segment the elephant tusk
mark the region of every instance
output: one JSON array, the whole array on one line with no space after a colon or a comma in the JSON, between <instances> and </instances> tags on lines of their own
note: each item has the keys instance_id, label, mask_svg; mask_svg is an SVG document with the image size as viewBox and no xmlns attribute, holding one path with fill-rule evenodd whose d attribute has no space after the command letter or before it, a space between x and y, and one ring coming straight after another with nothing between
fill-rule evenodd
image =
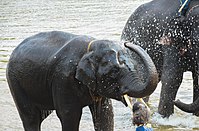
<instances>
[{"instance_id":1,"label":"elephant tusk","mask_svg":"<svg viewBox=\"0 0 199 131\"><path fill-rule=\"evenodd\" d=\"M133 109L132 105L127 94L126 95L125 93L124 98L128 106L131 110Z\"/></svg>"},{"instance_id":2,"label":"elephant tusk","mask_svg":"<svg viewBox=\"0 0 199 131\"><path fill-rule=\"evenodd\" d=\"M137 98L137 101L139 101L145 105L150 112L150 109L143 99L141 98Z\"/></svg>"},{"instance_id":3,"label":"elephant tusk","mask_svg":"<svg viewBox=\"0 0 199 131\"><path fill-rule=\"evenodd\" d=\"M132 111L133 107L131 103L127 94L126 95L125 93L124 98L128 106ZM150 109L147 104L146 104L142 98L137 98L137 102L138 101L142 103L146 106L149 111L150 111Z\"/></svg>"}]
</instances>

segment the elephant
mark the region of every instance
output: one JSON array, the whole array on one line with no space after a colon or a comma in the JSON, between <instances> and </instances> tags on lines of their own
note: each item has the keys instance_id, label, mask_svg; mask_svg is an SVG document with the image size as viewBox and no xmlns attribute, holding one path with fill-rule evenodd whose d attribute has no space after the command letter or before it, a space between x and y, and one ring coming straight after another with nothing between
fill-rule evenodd
<instances>
[{"instance_id":1,"label":"elephant","mask_svg":"<svg viewBox=\"0 0 199 131\"><path fill-rule=\"evenodd\" d=\"M180 0L153 0L140 6L136 9L128 19L125 25L121 36L121 40L130 42L140 46L147 52L152 59L156 67L159 76L159 80L162 84L159 103L158 108L158 113L164 117L168 117L174 113L174 101L176 97L177 92L182 82L183 78L183 73L187 71L191 71L193 79L193 102L197 99L199 95L198 76L198 64L197 60L198 44L197 36L198 38L198 31L196 27L198 26L197 22L193 22L198 19L199 7L199 1L195 0L190 1L188 10L183 14L185 15L180 15L178 11L180 7ZM181 36L179 34L174 37L178 39L174 39L171 43L170 38L175 36L166 36L171 34L169 32L173 35L177 29L179 33L186 33ZM187 23L185 27L179 25Z\"/></svg>"},{"instance_id":2,"label":"elephant","mask_svg":"<svg viewBox=\"0 0 199 131\"><path fill-rule=\"evenodd\" d=\"M194 91L197 90L198 92L199 88L198 86L199 80L199 54L198 56L199 50L199 46L198 41L199 35L199 31L197 23L199 22L199 17L197 12L196 11L194 15L194 11L191 16L190 14L190 16L186 19L189 19L186 21L191 22L187 24L192 26L188 28L191 30L189 30L190 34L193 34L191 40L193 44L191 46L193 54L195 54L192 59L195 63L196 67L195 65L195 73L196 75L194 80L195 84ZM174 105L181 109L182 110L186 112L191 113L199 112L199 97L194 99L193 103L187 104L184 103L179 100L174 101ZM191 20L194 20L194 22L189 21ZM199 7L197 10L199 11Z\"/></svg>"},{"instance_id":3,"label":"elephant","mask_svg":"<svg viewBox=\"0 0 199 131\"><path fill-rule=\"evenodd\" d=\"M49 32L42 32L25 39L14 49L10 57L7 67L7 79L9 87L25 129L27 131L39 131L41 123L54 109L61 123L63 131L78 131L83 107L88 106L91 112L95 130L98 131L113 131L113 115L111 98L122 102L126 105L124 99L124 95L127 95L135 97L142 97L152 94L156 87L158 82L158 75L154 64L147 53L139 46L130 44L127 42L123 43L114 41L104 40L98 40L89 36L72 34L67 32L57 31L53 31ZM134 58L133 54L140 58L140 66L142 63L145 71L141 74L137 69L139 66L137 61L132 58ZM141 75L145 75L144 79L141 79Z\"/></svg>"}]
</instances>

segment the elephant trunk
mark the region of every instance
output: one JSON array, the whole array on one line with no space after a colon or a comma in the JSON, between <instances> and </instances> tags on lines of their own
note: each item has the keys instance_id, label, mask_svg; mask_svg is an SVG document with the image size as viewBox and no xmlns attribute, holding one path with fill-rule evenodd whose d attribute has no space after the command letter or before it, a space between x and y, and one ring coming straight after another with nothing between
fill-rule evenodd
<instances>
[{"instance_id":1,"label":"elephant trunk","mask_svg":"<svg viewBox=\"0 0 199 131\"><path fill-rule=\"evenodd\" d=\"M123 76L127 78L122 79L124 80L124 82L128 82L128 85L125 87L123 87L122 92L124 94L126 94L132 97L142 98L143 97L148 96L152 94L156 88L158 83L158 76L156 68L151 58L150 57L140 46L129 43L125 43L125 47L129 48L129 49L137 54L141 59L141 60L146 68L146 72L143 72L147 74L147 77L145 81L143 82L140 78L136 70L131 72L130 74Z\"/></svg>"},{"instance_id":2,"label":"elephant trunk","mask_svg":"<svg viewBox=\"0 0 199 131\"><path fill-rule=\"evenodd\" d=\"M199 111L199 98L197 98L194 102L190 104L186 104L180 101L181 100L174 101L175 106L176 106L180 109L188 113L194 113L198 111Z\"/></svg>"}]
</instances>

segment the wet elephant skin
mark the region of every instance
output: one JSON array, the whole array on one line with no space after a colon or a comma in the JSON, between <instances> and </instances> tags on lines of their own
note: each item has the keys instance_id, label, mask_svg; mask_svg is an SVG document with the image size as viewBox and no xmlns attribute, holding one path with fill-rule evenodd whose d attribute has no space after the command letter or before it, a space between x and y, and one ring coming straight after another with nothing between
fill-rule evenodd
<instances>
[{"instance_id":1,"label":"wet elephant skin","mask_svg":"<svg viewBox=\"0 0 199 131\"><path fill-rule=\"evenodd\" d=\"M8 63L7 70L7 80L17 108L26 131L39 131L41 123L54 109L60 120L63 131L78 131L83 107L89 106L92 115L95 128L96 131L113 131L113 117L112 106L110 98L116 99L125 103L122 98L124 94L135 97L142 97L151 94L155 89L157 85L157 75L155 66L149 56L141 47L127 43L123 43L106 40L97 40L94 38L88 36L76 35L69 33L57 31L50 32L43 32L30 37L21 42L14 50ZM135 60L133 60L131 56L134 51L141 59L147 70L145 74L148 78L145 83L140 80L135 67Z\"/></svg>"},{"instance_id":2,"label":"wet elephant skin","mask_svg":"<svg viewBox=\"0 0 199 131\"><path fill-rule=\"evenodd\" d=\"M183 77L183 72L187 71L191 71L193 75L193 90L194 88L193 98L194 102L199 96L198 75L198 59L197 55L199 50L198 49L198 30L197 26L198 26L199 1L193 0L190 2L189 9L185 15L180 17L178 11L180 7L180 0L153 0L142 5L136 9L127 21L122 33L121 39L125 41L129 41L140 46L145 49L152 59L157 69L159 75L159 79L162 83L159 106L157 111L164 117L168 117L174 113L174 102L179 87L182 81Z\"/></svg>"}]
</instances>

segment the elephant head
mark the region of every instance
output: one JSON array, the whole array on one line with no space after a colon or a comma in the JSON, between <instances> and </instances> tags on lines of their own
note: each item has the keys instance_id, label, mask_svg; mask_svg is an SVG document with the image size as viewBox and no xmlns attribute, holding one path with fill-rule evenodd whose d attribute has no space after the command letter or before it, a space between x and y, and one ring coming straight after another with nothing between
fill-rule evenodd
<instances>
[{"instance_id":1,"label":"elephant head","mask_svg":"<svg viewBox=\"0 0 199 131\"><path fill-rule=\"evenodd\" d=\"M89 89L94 95L112 98L118 100L123 100L123 95L126 94L132 97L142 97L150 95L155 89L157 85L158 81L158 77L155 66L151 59L148 55L141 47L128 43L124 43L124 45L115 42L104 40L99 40L97 41L93 41L88 52L83 56L78 65L76 73L76 78L89 88ZM144 65L145 70L144 74L146 78L143 82L141 77L142 75L137 69L136 65L137 61L132 57L133 53L137 54L139 57L142 65Z\"/></svg>"}]
</instances>

